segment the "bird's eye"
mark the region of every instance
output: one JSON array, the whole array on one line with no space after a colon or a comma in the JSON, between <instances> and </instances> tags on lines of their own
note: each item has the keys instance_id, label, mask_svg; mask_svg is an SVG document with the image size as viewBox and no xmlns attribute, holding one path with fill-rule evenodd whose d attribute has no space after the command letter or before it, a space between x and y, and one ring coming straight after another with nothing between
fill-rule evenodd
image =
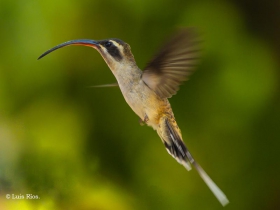
<instances>
[{"instance_id":1,"label":"bird's eye","mask_svg":"<svg viewBox=\"0 0 280 210\"><path fill-rule=\"evenodd\" d=\"M106 42L105 43L105 47L107 48L112 46L112 42L108 41Z\"/></svg>"}]
</instances>

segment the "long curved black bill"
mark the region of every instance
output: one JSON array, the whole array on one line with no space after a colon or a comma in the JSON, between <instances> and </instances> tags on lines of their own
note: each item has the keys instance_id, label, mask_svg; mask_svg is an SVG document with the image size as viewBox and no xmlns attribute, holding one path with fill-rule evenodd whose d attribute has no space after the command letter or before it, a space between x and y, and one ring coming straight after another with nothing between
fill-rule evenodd
<instances>
[{"instance_id":1,"label":"long curved black bill","mask_svg":"<svg viewBox=\"0 0 280 210\"><path fill-rule=\"evenodd\" d=\"M50 53L60 48L71 45L80 45L87 46L95 48L99 47L98 46L98 41L85 39L82 39L78 40L73 40L65 42L54 47L48 50L41 55L38 59L38 60Z\"/></svg>"}]
</instances>

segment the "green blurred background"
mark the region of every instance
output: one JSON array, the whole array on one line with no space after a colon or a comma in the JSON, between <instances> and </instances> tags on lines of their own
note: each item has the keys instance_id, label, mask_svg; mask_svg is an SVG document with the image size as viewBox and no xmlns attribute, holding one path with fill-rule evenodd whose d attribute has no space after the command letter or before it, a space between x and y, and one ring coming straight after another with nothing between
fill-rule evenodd
<instances>
[{"instance_id":1,"label":"green blurred background","mask_svg":"<svg viewBox=\"0 0 280 210\"><path fill-rule=\"evenodd\" d=\"M170 100L185 142L197 160L228 197L231 203L224 208L241 210L256 209L277 209L280 205L279 161L280 135L279 59L280 55L280 1L276 0L264 2L260 0L218 1L207 0L197 1L156 0L150 1L108 0L104 1L80 0L39 1L23 0L12 1L0 0L1 49L0 54L0 209L45 210L120 210L165 209L223 209L194 169L188 172L167 153L155 131L146 126L141 127L136 116L126 103L118 88L88 88L92 85L114 83L115 79L100 55L94 49L83 47L70 47L59 50L38 61L38 56L49 48L68 40L85 38L92 39L119 38L129 43L140 68L144 67L165 39L178 27L197 27L203 36L204 46L202 60L191 80L183 85L177 95ZM6 194L22 195L33 194L41 199L6 199Z\"/></svg>"}]
</instances>

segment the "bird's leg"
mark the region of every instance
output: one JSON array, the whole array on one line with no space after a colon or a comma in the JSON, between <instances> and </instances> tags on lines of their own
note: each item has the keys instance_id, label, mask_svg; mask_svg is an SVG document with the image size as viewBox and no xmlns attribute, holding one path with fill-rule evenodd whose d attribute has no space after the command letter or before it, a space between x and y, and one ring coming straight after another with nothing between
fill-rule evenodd
<instances>
[{"instance_id":1,"label":"bird's leg","mask_svg":"<svg viewBox=\"0 0 280 210\"><path fill-rule=\"evenodd\" d=\"M149 119L147 115L145 114L143 121L140 117L139 122L141 126L145 125L148 121Z\"/></svg>"}]
</instances>

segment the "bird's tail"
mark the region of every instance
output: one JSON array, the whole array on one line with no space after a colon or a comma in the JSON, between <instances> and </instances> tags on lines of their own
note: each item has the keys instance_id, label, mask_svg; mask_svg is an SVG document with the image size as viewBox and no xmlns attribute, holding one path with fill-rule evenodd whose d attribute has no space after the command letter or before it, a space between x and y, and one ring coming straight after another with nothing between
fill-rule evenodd
<instances>
[{"instance_id":1,"label":"bird's tail","mask_svg":"<svg viewBox=\"0 0 280 210\"><path fill-rule=\"evenodd\" d=\"M227 198L223 192L220 189L212 180L203 169L195 160L183 142L180 130L175 121L175 120L170 119L170 117L165 116L160 119L160 123L158 128L157 131L163 142L169 154L173 157L188 170L192 169L191 168L191 164L195 167L200 176L204 181L213 193L215 196L223 206L227 205L229 202Z\"/></svg>"}]
</instances>

